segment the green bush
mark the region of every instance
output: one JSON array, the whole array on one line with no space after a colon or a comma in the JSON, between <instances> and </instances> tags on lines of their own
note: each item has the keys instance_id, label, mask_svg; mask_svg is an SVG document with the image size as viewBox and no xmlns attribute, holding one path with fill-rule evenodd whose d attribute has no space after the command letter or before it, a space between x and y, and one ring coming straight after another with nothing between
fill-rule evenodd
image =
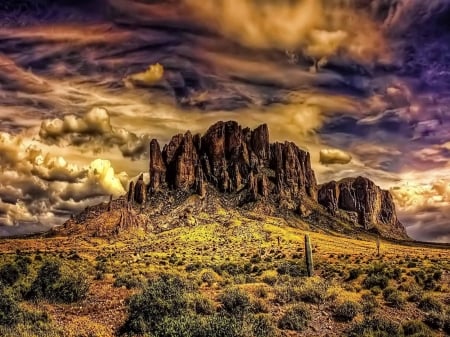
<instances>
[{"instance_id":1,"label":"green bush","mask_svg":"<svg viewBox=\"0 0 450 337\"><path fill-rule=\"evenodd\" d=\"M395 323L380 317L375 317L371 318L366 318L360 323L353 325L350 329L347 334L348 337L376 336L377 337L403 337L403 330L401 326Z\"/></svg>"},{"instance_id":2,"label":"green bush","mask_svg":"<svg viewBox=\"0 0 450 337\"><path fill-rule=\"evenodd\" d=\"M366 315L370 315L374 314L376 310L379 306L379 304L376 298L377 297L372 294L363 294L362 297L362 312Z\"/></svg>"},{"instance_id":3,"label":"green bush","mask_svg":"<svg viewBox=\"0 0 450 337\"><path fill-rule=\"evenodd\" d=\"M409 321L403 324L403 329L405 336L424 337L431 337L432 333L428 326L423 323L423 322L419 321L415 320L417 321Z\"/></svg>"},{"instance_id":4,"label":"green bush","mask_svg":"<svg viewBox=\"0 0 450 337\"><path fill-rule=\"evenodd\" d=\"M359 268L354 268L349 271L349 276L347 277L347 281L351 281L356 279L362 274L362 270Z\"/></svg>"},{"instance_id":5,"label":"green bush","mask_svg":"<svg viewBox=\"0 0 450 337\"><path fill-rule=\"evenodd\" d=\"M77 302L85 298L87 294L89 289L89 285L87 281L85 276L81 275L73 275L71 276L63 277L54 285L53 290L53 294L50 298L57 302L66 303L70 303Z\"/></svg>"},{"instance_id":6,"label":"green bush","mask_svg":"<svg viewBox=\"0 0 450 337\"><path fill-rule=\"evenodd\" d=\"M173 276L163 275L157 279L150 281L141 294L137 294L131 297L128 303L128 318L124 325L119 332L124 333L129 333L144 334L156 329L159 322L167 318L176 318L181 316L187 312L188 304L186 295L187 289L186 283L179 278Z\"/></svg>"},{"instance_id":7,"label":"green bush","mask_svg":"<svg viewBox=\"0 0 450 337\"><path fill-rule=\"evenodd\" d=\"M49 298L53 297L53 287L60 278L61 276L60 268L60 264L53 261L45 262L40 269L36 278L33 282L26 296L28 299L32 299Z\"/></svg>"},{"instance_id":8,"label":"green bush","mask_svg":"<svg viewBox=\"0 0 450 337\"><path fill-rule=\"evenodd\" d=\"M418 304L418 308L425 312L429 312L433 311L438 312L442 312L443 308L443 306L441 302L440 302L436 299L430 296L426 296L420 300Z\"/></svg>"},{"instance_id":9,"label":"green bush","mask_svg":"<svg viewBox=\"0 0 450 337\"><path fill-rule=\"evenodd\" d=\"M346 301L336 307L333 315L336 320L342 322L351 322L356 316L359 312L360 311L360 307L358 303L351 301Z\"/></svg>"},{"instance_id":10,"label":"green bush","mask_svg":"<svg viewBox=\"0 0 450 337\"><path fill-rule=\"evenodd\" d=\"M385 275L381 274L372 274L374 275L369 275L364 279L363 284L364 288L369 289L376 287L379 287L380 289L384 289L388 286L389 280Z\"/></svg>"},{"instance_id":11,"label":"green bush","mask_svg":"<svg viewBox=\"0 0 450 337\"><path fill-rule=\"evenodd\" d=\"M31 265L32 261L30 257L21 255L16 255L15 259L15 263L19 271L22 275L27 275L29 270L29 265Z\"/></svg>"},{"instance_id":12,"label":"green bush","mask_svg":"<svg viewBox=\"0 0 450 337\"><path fill-rule=\"evenodd\" d=\"M0 268L0 283L2 283L5 285L10 286L14 284L18 281L20 277L20 273L18 268L13 264L6 264Z\"/></svg>"},{"instance_id":13,"label":"green bush","mask_svg":"<svg viewBox=\"0 0 450 337\"><path fill-rule=\"evenodd\" d=\"M213 302L207 298L199 294L196 294L191 301L191 306L195 312L196 313L202 315L209 315L213 314L216 310Z\"/></svg>"},{"instance_id":14,"label":"green bush","mask_svg":"<svg viewBox=\"0 0 450 337\"><path fill-rule=\"evenodd\" d=\"M259 314L252 317L251 322L252 330L254 337L272 337L276 336L276 328L273 323L269 315L263 314Z\"/></svg>"},{"instance_id":15,"label":"green bush","mask_svg":"<svg viewBox=\"0 0 450 337\"><path fill-rule=\"evenodd\" d=\"M299 277L306 276L307 274L306 267L302 264L292 261L287 261L282 263L281 263L277 269L278 274L283 275L288 275L294 277Z\"/></svg>"},{"instance_id":16,"label":"green bush","mask_svg":"<svg viewBox=\"0 0 450 337\"><path fill-rule=\"evenodd\" d=\"M0 325L8 326L12 326L16 325L19 319L19 316L21 312L19 307L11 295L2 292L0 295Z\"/></svg>"},{"instance_id":17,"label":"green bush","mask_svg":"<svg viewBox=\"0 0 450 337\"><path fill-rule=\"evenodd\" d=\"M248 294L242 290L238 288L229 288L224 291L220 297L220 300L222 304L222 308L228 313L238 316L242 316L248 312L251 307L251 303L250 298Z\"/></svg>"},{"instance_id":18,"label":"green bush","mask_svg":"<svg viewBox=\"0 0 450 337\"><path fill-rule=\"evenodd\" d=\"M406 301L404 297L401 292L394 288L386 288L383 292L383 297L388 305L395 308L399 308L403 307L403 306Z\"/></svg>"},{"instance_id":19,"label":"green bush","mask_svg":"<svg viewBox=\"0 0 450 337\"><path fill-rule=\"evenodd\" d=\"M281 286L276 288L275 293L275 299L276 303L283 304L287 304L301 300L300 299L301 288L290 285L286 285L288 286Z\"/></svg>"},{"instance_id":20,"label":"green bush","mask_svg":"<svg viewBox=\"0 0 450 337\"><path fill-rule=\"evenodd\" d=\"M424 320L425 324L426 324L430 327L437 330L442 329L444 329L448 317L442 313L440 312L431 311L433 312L428 313L425 318Z\"/></svg>"},{"instance_id":21,"label":"green bush","mask_svg":"<svg viewBox=\"0 0 450 337\"><path fill-rule=\"evenodd\" d=\"M278 323L278 327L283 330L292 330L300 332L306 328L308 323L311 319L311 315L306 305L302 304L297 304L287 310L281 318Z\"/></svg>"},{"instance_id":22,"label":"green bush","mask_svg":"<svg viewBox=\"0 0 450 337\"><path fill-rule=\"evenodd\" d=\"M85 298L89 289L89 285L86 276L82 274L69 273L62 275L60 263L50 261L43 264L39 271L37 276L25 296L28 299L34 300L41 299L65 303L71 303L79 301Z\"/></svg>"},{"instance_id":23,"label":"green bush","mask_svg":"<svg viewBox=\"0 0 450 337\"><path fill-rule=\"evenodd\" d=\"M322 281L313 282L308 284L303 285L300 289L299 297L301 301L314 304L321 304L325 302L327 298L328 285Z\"/></svg>"},{"instance_id":24,"label":"green bush","mask_svg":"<svg viewBox=\"0 0 450 337\"><path fill-rule=\"evenodd\" d=\"M125 287L128 289L132 289L141 286L141 281L137 278L130 274L121 274L116 277L113 284L114 287Z\"/></svg>"}]
</instances>

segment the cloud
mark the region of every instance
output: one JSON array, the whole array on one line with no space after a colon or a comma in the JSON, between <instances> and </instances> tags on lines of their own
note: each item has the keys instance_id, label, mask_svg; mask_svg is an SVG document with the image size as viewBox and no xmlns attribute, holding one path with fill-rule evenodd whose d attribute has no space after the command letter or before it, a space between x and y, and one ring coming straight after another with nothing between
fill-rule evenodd
<instances>
[{"instance_id":1,"label":"cloud","mask_svg":"<svg viewBox=\"0 0 450 337\"><path fill-rule=\"evenodd\" d=\"M374 20L365 13L340 1L327 1L325 5L321 1L311 0L285 1L225 0L216 1L182 0L189 14L195 19L224 35L245 45L255 48L275 48L293 50L303 50L308 55L319 59L336 54L339 49L352 56L360 59L364 58L379 57L383 55L385 43L382 34L376 27Z\"/></svg>"},{"instance_id":2,"label":"cloud","mask_svg":"<svg viewBox=\"0 0 450 337\"><path fill-rule=\"evenodd\" d=\"M325 165L342 164L348 164L352 160L352 156L349 154L341 150L337 149L324 149L320 151L320 162Z\"/></svg>"},{"instance_id":3,"label":"cloud","mask_svg":"<svg viewBox=\"0 0 450 337\"><path fill-rule=\"evenodd\" d=\"M109 194L117 197L125 194L125 187L128 183L128 175L124 172L117 174L109 161L100 159L95 160L86 166L79 166L68 162L61 156L55 156L50 153L44 153L39 147L39 143L25 136L25 134L13 135L5 133L0 133L0 150L5 153L0 162L0 224L10 226L9 230L1 227L0 233L23 233L25 228L36 230L41 230L60 223L72 212L78 212L88 204L97 203L105 199Z\"/></svg>"},{"instance_id":4,"label":"cloud","mask_svg":"<svg viewBox=\"0 0 450 337\"><path fill-rule=\"evenodd\" d=\"M63 144L79 146L83 146L95 152L103 152L105 148L117 146L125 157L137 159L147 153L148 144L150 140L148 135L143 135L139 136L122 128L112 127L109 113L105 108L95 107L80 118L73 115L67 115L62 119L44 120L41 125L39 132L40 138L50 144Z\"/></svg>"}]
</instances>

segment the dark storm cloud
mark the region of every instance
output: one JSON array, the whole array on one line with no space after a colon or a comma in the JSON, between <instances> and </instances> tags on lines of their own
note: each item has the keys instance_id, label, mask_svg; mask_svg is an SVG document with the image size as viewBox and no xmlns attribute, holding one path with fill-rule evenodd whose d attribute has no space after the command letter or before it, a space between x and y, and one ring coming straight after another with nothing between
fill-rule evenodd
<instances>
[{"instance_id":1,"label":"dark storm cloud","mask_svg":"<svg viewBox=\"0 0 450 337\"><path fill-rule=\"evenodd\" d=\"M401 181L403 171L414 170L420 173L447 166L450 136L450 71L449 28L450 6L449 1L391 0L348 1L330 0L267 1L263 3L251 0L202 0L152 1L122 0L96 1L3 0L0 4L0 68L1 130L16 134L31 127L29 138L36 138L40 128L42 144L61 149L62 155L74 157L74 149L86 151L81 156L94 153L120 158L121 168L130 164L121 157L139 158L147 149L148 136L165 139L172 134L189 129L201 131L216 119L237 119L247 125L268 122L275 139L290 138L315 149L316 164L320 173L320 150L328 148L343 150L348 156L333 152L322 161L326 164L343 163L325 168L323 178L369 172L377 181ZM48 211L57 217L91 200L111 189L105 186L99 191L90 185L89 169L83 166L72 172L62 165L20 168L24 176L8 178L11 183L0 188L0 194L9 223L22 212L30 222L39 204L32 205L30 198L44 195L53 199ZM156 83L131 83L126 80L160 62L164 70L162 79ZM106 127L90 125L86 119L94 107L104 107L108 112ZM2 170L13 167L17 161L13 151L5 152L1 159ZM418 225L410 230L419 238L429 239L438 235L428 235L425 227ZM71 186L58 198L47 188L60 183ZM431 217L437 228L444 223L442 219ZM25 205L10 207L25 198ZM424 214L437 215L433 210L427 210Z\"/></svg>"}]
</instances>

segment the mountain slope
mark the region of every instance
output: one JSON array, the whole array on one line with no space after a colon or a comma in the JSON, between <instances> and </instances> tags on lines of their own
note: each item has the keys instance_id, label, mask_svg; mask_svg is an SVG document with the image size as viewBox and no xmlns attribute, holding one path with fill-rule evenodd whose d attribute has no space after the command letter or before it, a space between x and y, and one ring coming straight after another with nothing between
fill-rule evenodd
<instances>
[{"instance_id":1,"label":"mountain slope","mask_svg":"<svg viewBox=\"0 0 450 337\"><path fill-rule=\"evenodd\" d=\"M273 216L314 227L341 232L369 231L388 238L407 239L405 229L397 218L392 197L388 191L383 191L370 180L362 177L350 178L318 186L311 165L310 155L291 142L270 143L268 125L262 125L254 130L243 128L235 121L215 123L204 135L193 135L188 131L184 134L175 135L162 149L156 139L150 142L149 174L150 180L146 183L142 174L136 182L131 182L127 196L104 205L86 209L83 213L73 218L54 232L61 234L82 233L100 236L116 234L130 227L141 227L151 231L158 231L186 225L195 225L199 215L205 213L212 217L219 211L228 212L236 210L245 216L246 212L255 212L263 216Z\"/></svg>"}]
</instances>

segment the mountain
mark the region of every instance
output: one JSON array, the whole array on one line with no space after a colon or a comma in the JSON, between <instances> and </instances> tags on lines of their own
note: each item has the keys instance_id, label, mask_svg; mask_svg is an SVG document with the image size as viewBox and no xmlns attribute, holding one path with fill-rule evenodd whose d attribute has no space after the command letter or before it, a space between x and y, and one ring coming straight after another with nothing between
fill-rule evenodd
<instances>
[{"instance_id":1,"label":"mountain","mask_svg":"<svg viewBox=\"0 0 450 337\"><path fill-rule=\"evenodd\" d=\"M130 182L127 196L87 209L52 232L59 234L78 234L87 233L100 236L115 234L128 228L144 228L150 231L159 231L185 225L194 225L201 214L213 216L219 212L236 212L279 217L297 226L303 226L348 233L363 232L372 232L388 238L408 239L405 229L397 218L393 199L390 193L381 189L365 177L348 178L337 182L333 181L319 186L311 165L310 154L291 142L280 142L270 143L268 126L264 124L253 130L241 127L235 120L213 124L204 135L193 135L188 131L184 134L175 135L162 149L156 139L149 143L149 183L145 182L143 173L136 182Z\"/></svg>"}]
</instances>

